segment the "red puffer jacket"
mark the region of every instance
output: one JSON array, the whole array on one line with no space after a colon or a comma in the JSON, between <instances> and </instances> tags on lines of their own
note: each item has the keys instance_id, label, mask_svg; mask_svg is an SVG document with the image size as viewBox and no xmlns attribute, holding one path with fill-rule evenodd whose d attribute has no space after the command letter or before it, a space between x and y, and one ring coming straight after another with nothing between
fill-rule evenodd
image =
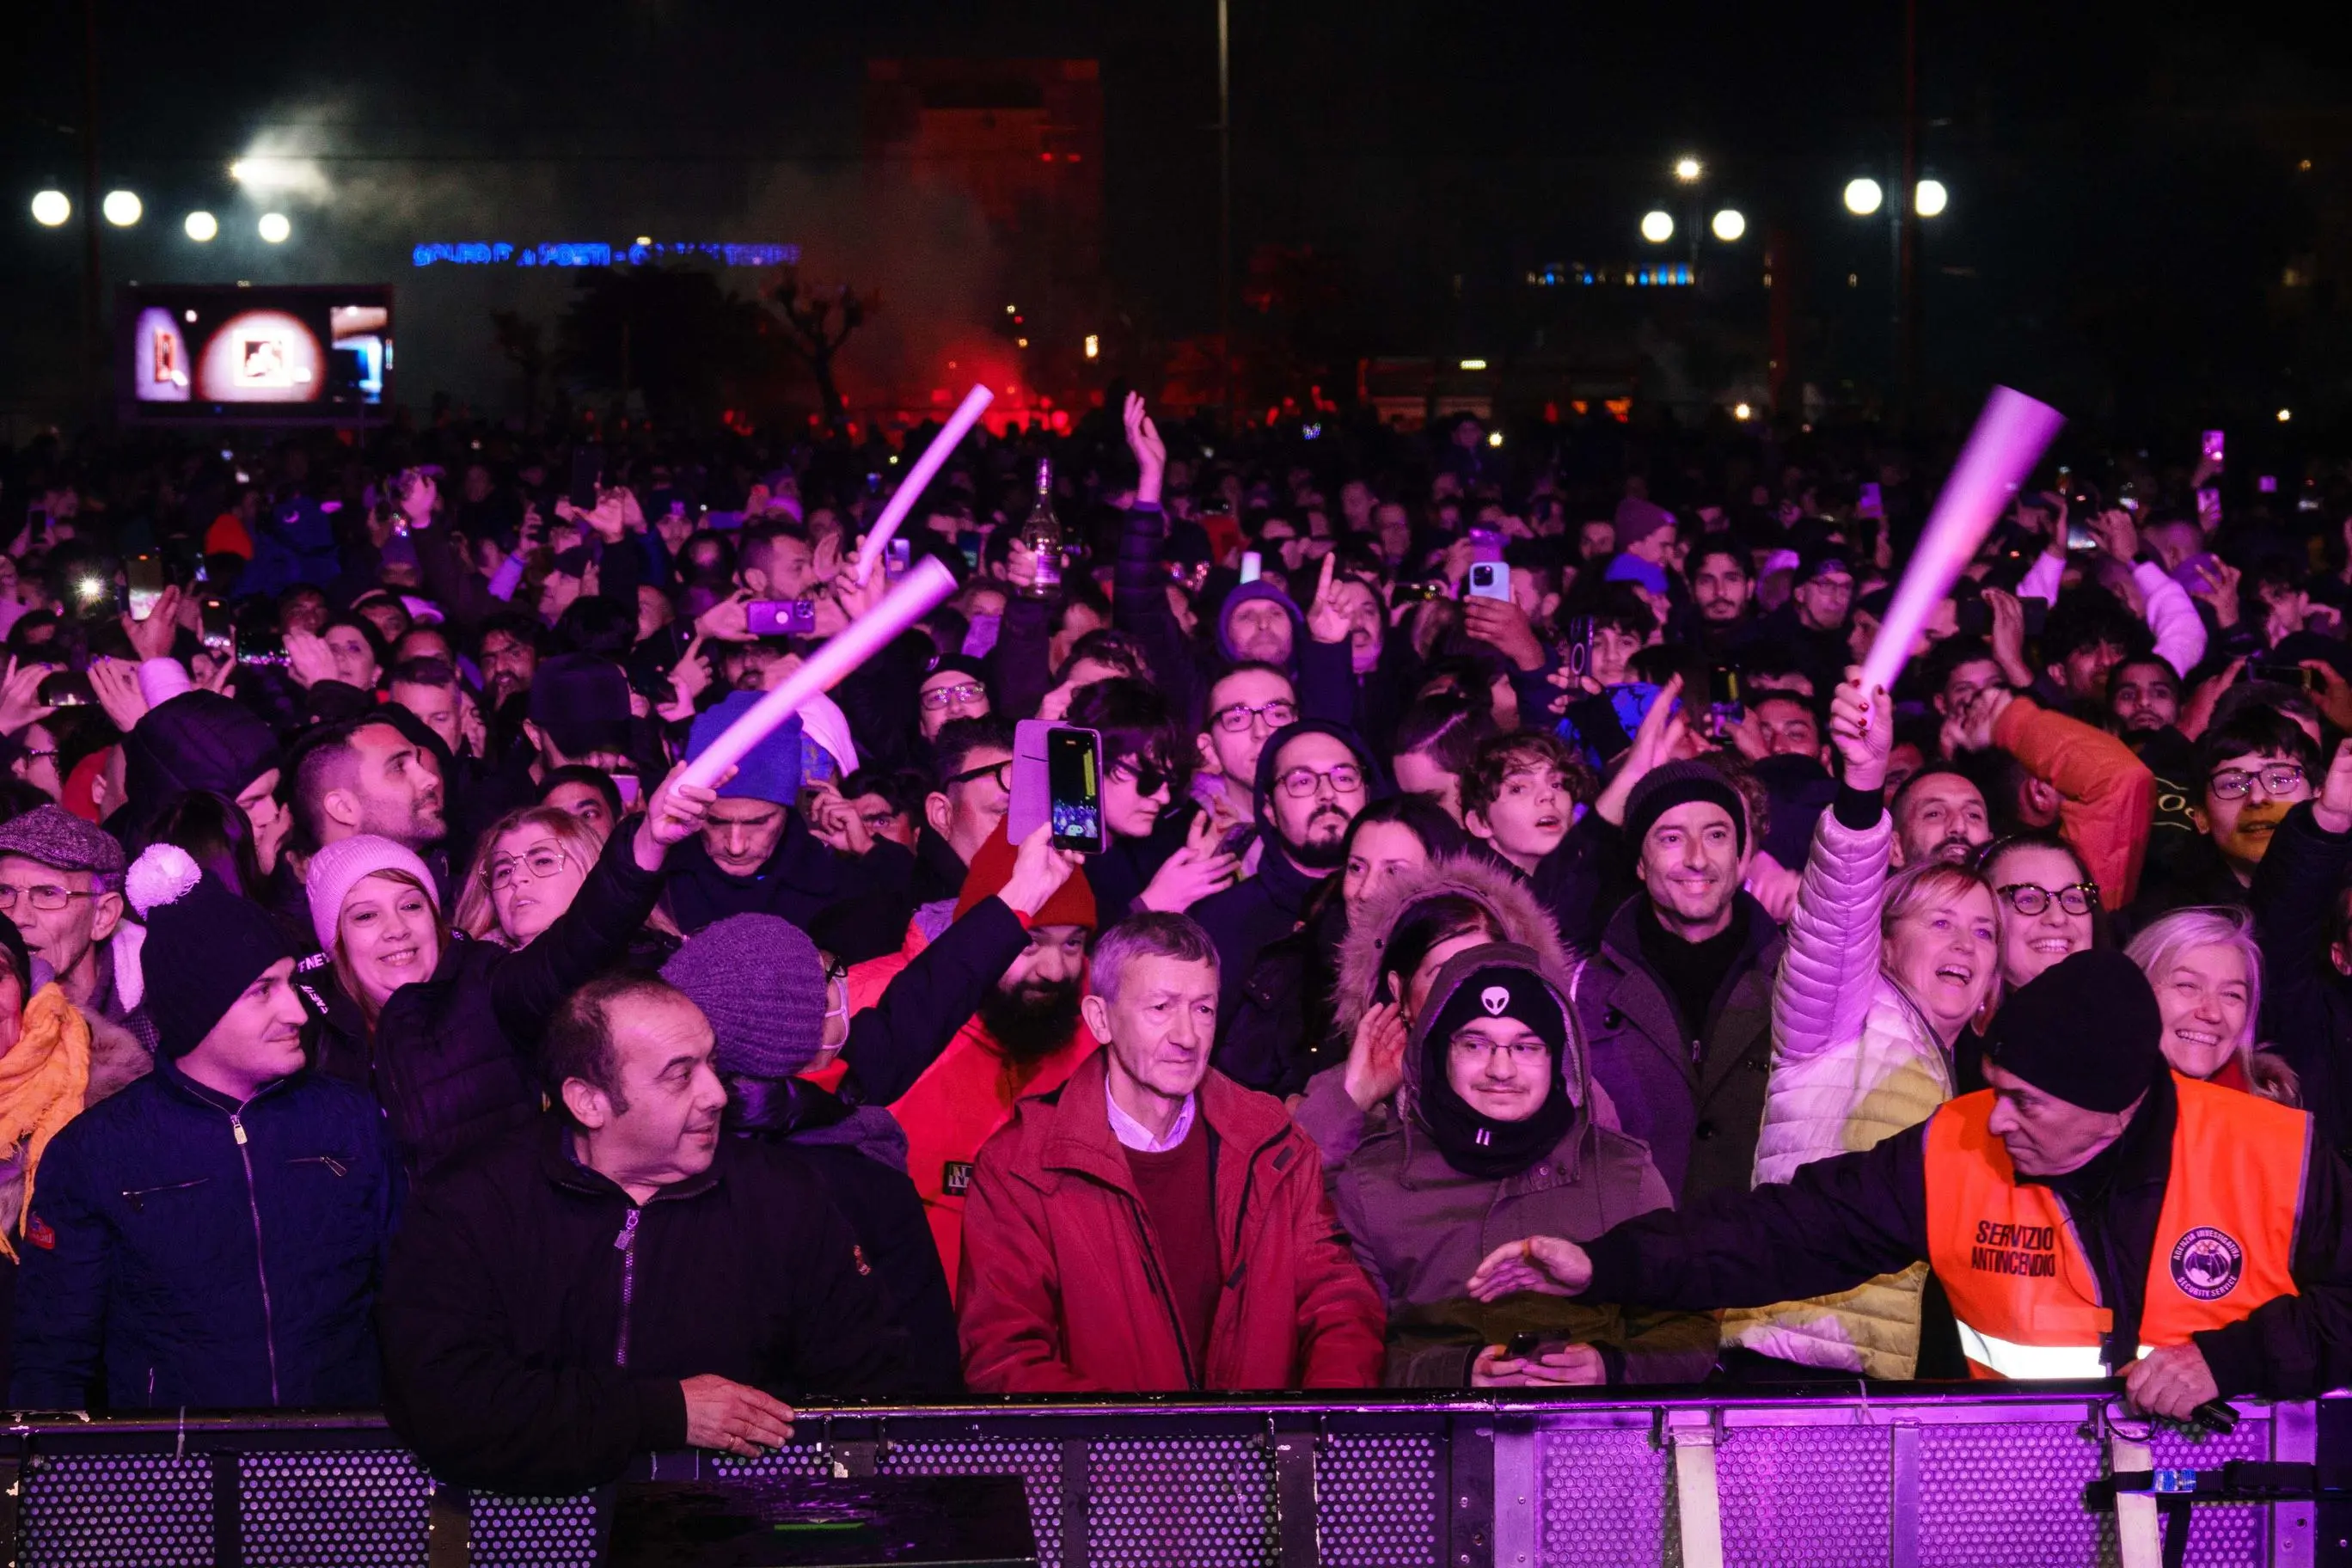
<instances>
[{"instance_id":1,"label":"red puffer jacket","mask_svg":"<svg viewBox=\"0 0 2352 1568\"><path fill-rule=\"evenodd\" d=\"M1108 1125L1104 1052L1083 1062L1053 1097L1025 1100L981 1152L966 1200L958 1322L967 1384L977 1394L1377 1387L1384 1363L1384 1311L1332 1214L1315 1147L1273 1097L1246 1089L1212 1070L1199 1091L1199 1112L1208 1124L1223 1282L1204 1367L1193 1367L1125 1153Z\"/></svg>"}]
</instances>

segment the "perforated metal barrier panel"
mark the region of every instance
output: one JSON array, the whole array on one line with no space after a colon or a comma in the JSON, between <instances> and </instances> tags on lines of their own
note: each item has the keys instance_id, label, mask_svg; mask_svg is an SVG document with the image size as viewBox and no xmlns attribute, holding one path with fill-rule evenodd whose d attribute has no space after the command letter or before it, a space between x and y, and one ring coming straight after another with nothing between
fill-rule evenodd
<instances>
[{"instance_id":1,"label":"perforated metal barrier panel","mask_svg":"<svg viewBox=\"0 0 2352 1568\"><path fill-rule=\"evenodd\" d=\"M2115 1521L2087 1506L2084 1488L2107 1469L2103 1394L2087 1391L1981 1397L1927 1393L1734 1402L1663 1394L1648 1405L1616 1394L1616 1401L1045 1406L845 1412L801 1423L795 1445L758 1461L665 1454L640 1469L656 1478L1011 1475L1021 1478L1045 1567L1613 1568L1681 1564L1675 1445L1694 1440L1712 1449L1725 1563L1842 1568L1983 1568L2119 1563ZM0 1557L45 1568L593 1568L606 1513L596 1499L444 1495L385 1430L367 1418L326 1417L261 1426L100 1422L0 1428ZM2186 1559L2204 1568L2305 1568L2314 1563L2312 1504L2199 1506ZM2311 1460L2315 1406L2247 1405L2231 1436L2156 1436L2154 1466L2210 1470L2232 1458Z\"/></svg>"}]
</instances>

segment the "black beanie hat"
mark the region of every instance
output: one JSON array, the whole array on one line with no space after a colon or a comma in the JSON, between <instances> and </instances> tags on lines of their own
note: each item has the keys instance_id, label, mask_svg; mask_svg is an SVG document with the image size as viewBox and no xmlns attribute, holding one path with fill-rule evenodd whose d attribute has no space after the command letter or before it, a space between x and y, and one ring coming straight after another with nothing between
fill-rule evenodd
<instances>
[{"instance_id":1,"label":"black beanie hat","mask_svg":"<svg viewBox=\"0 0 2352 1568\"><path fill-rule=\"evenodd\" d=\"M1735 830L1735 841L1741 854L1747 849L1747 812L1738 791L1719 769L1700 759L1688 759L1666 763L1653 769L1631 790L1626 807L1624 831L1636 854L1651 827L1664 813L1684 804L1703 801L1718 805L1729 816Z\"/></svg>"},{"instance_id":2,"label":"black beanie hat","mask_svg":"<svg viewBox=\"0 0 2352 1568\"><path fill-rule=\"evenodd\" d=\"M2166 1069L2159 1045L2163 1021L2151 986L2137 964L2119 952L2089 950L2072 954L2011 994L1995 1016L1984 1039L1984 1059L2059 1100L2094 1112L2118 1113L2131 1107Z\"/></svg>"},{"instance_id":3,"label":"black beanie hat","mask_svg":"<svg viewBox=\"0 0 2352 1568\"><path fill-rule=\"evenodd\" d=\"M159 1049L175 1060L198 1045L250 984L273 964L294 954L284 934L262 907L230 891L177 846L159 843L144 851L126 873L126 897L143 923L132 977L117 973L125 1005L144 1007L157 1030Z\"/></svg>"}]
</instances>

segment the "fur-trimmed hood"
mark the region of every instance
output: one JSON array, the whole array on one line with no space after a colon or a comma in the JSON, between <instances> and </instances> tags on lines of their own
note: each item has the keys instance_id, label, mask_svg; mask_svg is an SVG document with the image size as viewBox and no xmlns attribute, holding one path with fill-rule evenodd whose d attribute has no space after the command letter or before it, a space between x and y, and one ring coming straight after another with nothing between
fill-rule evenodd
<instances>
[{"instance_id":1,"label":"fur-trimmed hood","mask_svg":"<svg viewBox=\"0 0 2352 1568\"><path fill-rule=\"evenodd\" d=\"M1469 899L1486 910L1498 929L1499 940L1531 949L1538 961L1538 970L1562 996L1571 995L1576 960L1559 938L1556 925L1528 884L1479 855L1458 855L1435 858L1426 875L1384 891L1354 918L1339 947L1334 1001L1335 1034L1340 1040L1349 1038L1365 1011L1371 1005L1390 937L1413 907L1432 898L1450 894Z\"/></svg>"}]
</instances>

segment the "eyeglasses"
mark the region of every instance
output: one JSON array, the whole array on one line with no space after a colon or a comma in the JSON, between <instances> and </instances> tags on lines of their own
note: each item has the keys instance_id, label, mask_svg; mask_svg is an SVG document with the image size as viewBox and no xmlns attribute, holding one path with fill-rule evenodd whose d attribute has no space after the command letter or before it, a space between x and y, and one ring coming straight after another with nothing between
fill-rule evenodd
<instances>
[{"instance_id":1,"label":"eyeglasses","mask_svg":"<svg viewBox=\"0 0 2352 1568\"><path fill-rule=\"evenodd\" d=\"M2021 916L2032 917L2044 913L2053 898L2065 914L2078 917L2089 914L2097 904L2097 891L2095 884L2079 883L2054 889L2048 889L2033 884L2013 884L1998 888L2000 897Z\"/></svg>"},{"instance_id":2,"label":"eyeglasses","mask_svg":"<svg viewBox=\"0 0 2352 1568\"><path fill-rule=\"evenodd\" d=\"M546 880L560 873L568 865L568 857L560 847L541 845L519 856L509 856L489 862L486 873L489 886L495 890L503 890L512 885L519 868L527 870L532 881Z\"/></svg>"},{"instance_id":3,"label":"eyeglasses","mask_svg":"<svg viewBox=\"0 0 2352 1568\"><path fill-rule=\"evenodd\" d=\"M1008 759L997 763L977 766L949 776L942 781L942 788L950 788L992 775L999 788L1010 794L1009 770L1013 766L1012 761Z\"/></svg>"},{"instance_id":4,"label":"eyeglasses","mask_svg":"<svg viewBox=\"0 0 2352 1568\"><path fill-rule=\"evenodd\" d=\"M1157 794L1172 782L1171 773L1156 764L1133 759L1125 759L1106 769L1108 776L1117 777L1123 775L1131 782L1139 795L1147 797Z\"/></svg>"},{"instance_id":5,"label":"eyeglasses","mask_svg":"<svg viewBox=\"0 0 2352 1568\"><path fill-rule=\"evenodd\" d=\"M1495 1041L1481 1036L1465 1033L1451 1037L1449 1047L1454 1057L1466 1063L1486 1065L1499 1051L1513 1066L1532 1066L1544 1060L1549 1056L1549 1047L1540 1040Z\"/></svg>"},{"instance_id":6,"label":"eyeglasses","mask_svg":"<svg viewBox=\"0 0 2352 1568\"><path fill-rule=\"evenodd\" d=\"M985 686L976 682L965 682L925 690L919 695L919 704L925 710L939 711L954 705L986 700Z\"/></svg>"},{"instance_id":7,"label":"eyeglasses","mask_svg":"<svg viewBox=\"0 0 2352 1568\"><path fill-rule=\"evenodd\" d=\"M1270 730L1286 727L1297 721L1297 711L1295 702L1287 700L1275 700L1255 707L1236 703L1217 710L1212 719L1218 728L1228 733L1240 733L1251 729L1254 720L1262 718Z\"/></svg>"},{"instance_id":8,"label":"eyeglasses","mask_svg":"<svg viewBox=\"0 0 2352 1568\"><path fill-rule=\"evenodd\" d=\"M838 957L828 954L825 958L825 974L827 985L827 1009L824 1016L829 1019L837 1016L846 1020L850 1010L850 1001L847 984L850 970ZM839 1006L835 1007L833 1001L836 989L839 996Z\"/></svg>"},{"instance_id":9,"label":"eyeglasses","mask_svg":"<svg viewBox=\"0 0 2352 1568\"><path fill-rule=\"evenodd\" d=\"M1301 766L1283 773L1278 781L1285 793L1294 798L1306 798L1318 793L1318 784L1328 783L1336 795L1351 794L1362 788L1365 781L1362 771L1353 764L1341 763L1323 772Z\"/></svg>"},{"instance_id":10,"label":"eyeglasses","mask_svg":"<svg viewBox=\"0 0 2352 1568\"><path fill-rule=\"evenodd\" d=\"M2293 792L2304 784L2306 775L2302 766L2296 763L2274 763L2252 771L2231 769L2213 773L2208 780L2208 790L2216 798L2229 800L2242 798L2259 783L2266 797L2277 798Z\"/></svg>"},{"instance_id":11,"label":"eyeglasses","mask_svg":"<svg viewBox=\"0 0 2352 1568\"><path fill-rule=\"evenodd\" d=\"M0 912L13 912L21 893L34 910L53 912L66 909L73 900L95 897L93 891L78 891L52 884L41 884L23 889L0 883Z\"/></svg>"}]
</instances>

